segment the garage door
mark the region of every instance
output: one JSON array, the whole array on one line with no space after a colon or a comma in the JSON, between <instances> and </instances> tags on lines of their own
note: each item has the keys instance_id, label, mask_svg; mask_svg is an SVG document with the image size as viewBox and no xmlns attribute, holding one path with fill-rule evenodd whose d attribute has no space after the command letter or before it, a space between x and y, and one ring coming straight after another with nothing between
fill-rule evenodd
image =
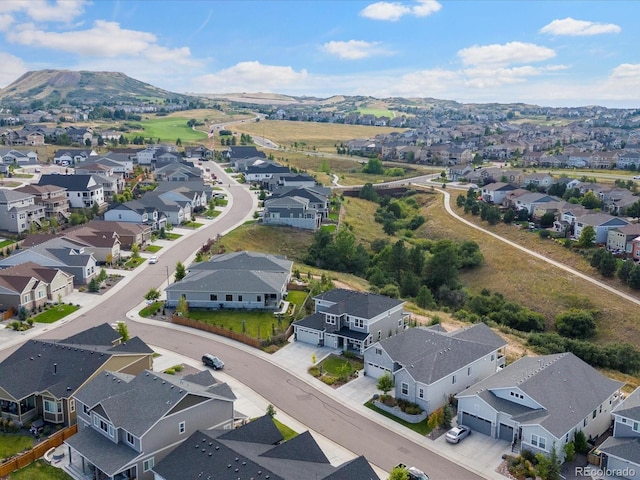
<instances>
[{"instance_id":1,"label":"garage door","mask_svg":"<svg viewBox=\"0 0 640 480\"><path fill-rule=\"evenodd\" d=\"M513 427L506 425L501 423L500 425L499 438L505 440L509 442L513 442Z\"/></svg>"},{"instance_id":2,"label":"garage door","mask_svg":"<svg viewBox=\"0 0 640 480\"><path fill-rule=\"evenodd\" d=\"M310 344L314 345L318 345L320 342L319 337L319 333L315 331L298 328L296 331L296 340L301 342Z\"/></svg>"},{"instance_id":3,"label":"garage door","mask_svg":"<svg viewBox=\"0 0 640 480\"><path fill-rule=\"evenodd\" d=\"M471 428L472 430L486 435L491 436L491 422L489 421L463 411L462 418L462 423L467 426Z\"/></svg>"},{"instance_id":4,"label":"garage door","mask_svg":"<svg viewBox=\"0 0 640 480\"><path fill-rule=\"evenodd\" d=\"M367 362L365 365L365 375L376 379L383 375L385 375L383 374L390 371L378 365L371 362Z\"/></svg>"}]
</instances>

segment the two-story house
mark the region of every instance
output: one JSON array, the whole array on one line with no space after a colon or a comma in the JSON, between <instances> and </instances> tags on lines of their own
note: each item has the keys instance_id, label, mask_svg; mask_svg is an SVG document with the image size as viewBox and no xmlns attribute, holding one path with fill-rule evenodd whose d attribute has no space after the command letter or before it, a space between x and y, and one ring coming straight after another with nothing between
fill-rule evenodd
<instances>
[{"instance_id":1,"label":"two-story house","mask_svg":"<svg viewBox=\"0 0 640 480\"><path fill-rule=\"evenodd\" d=\"M309 199L296 196L283 196L285 197L267 199L264 203L263 223L267 225L280 225L316 231L321 226L322 216L316 209L311 207Z\"/></svg>"},{"instance_id":2,"label":"two-story house","mask_svg":"<svg viewBox=\"0 0 640 480\"><path fill-rule=\"evenodd\" d=\"M104 221L110 221L123 222L147 225L151 226L153 231L157 231L167 226L167 217L159 211L156 206L144 203L140 200L132 200L121 204L116 204L104 213Z\"/></svg>"},{"instance_id":3,"label":"two-story house","mask_svg":"<svg viewBox=\"0 0 640 480\"><path fill-rule=\"evenodd\" d=\"M16 233L20 233L30 229L32 222L37 226L41 226L41 222L45 217L45 210L43 206L36 204L35 199L35 195L19 191L4 189L0 189L0 230Z\"/></svg>"},{"instance_id":4,"label":"two-story house","mask_svg":"<svg viewBox=\"0 0 640 480\"><path fill-rule=\"evenodd\" d=\"M314 313L294 323L294 330L295 340L300 342L363 353L366 347L404 329L405 316L403 310L404 301L372 293L360 292L344 289L334 289L314 297Z\"/></svg>"},{"instance_id":5,"label":"two-story house","mask_svg":"<svg viewBox=\"0 0 640 480\"><path fill-rule=\"evenodd\" d=\"M618 472L617 476L635 480L640 479L640 389L637 388L625 399L611 411L614 419L613 428L613 435L605 440L597 449L603 454L600 468Z\"/></svg>"},{"instance_id":6,"label":"two-story house","mask_svg":"<svg viewBox=\"0 0 640 480\"><path fill-rule=\"evenodd\" d=\"M610 230L623 227L630 223L622 218L613 216L605 213L593 213L577 217L575 223L573 236L575 239L579 239L584 228L588 226L594 227L595 235L595 244L606 244L609 229Z\"/></svg>"},{"instance_id":7,"label":"two-story house","mask_svg":"<svg viewBox=\"0 0 640 480\"><path fill-rule=\"evenodd\" d=\"M44 215L47 220L55 219L56 221L61 222L69 218L69 201L66 194L66 188L53 185L40 185L28 184L17 188L14 190L27 194L34 195L35 204L44 207Z\"/></svg>"},{"instance_id":8,"label":"two-story house","mask_svg":"<svg viewBox=\"0 0 640 480\"><path fill-rule=\"evenodd\" d=\"M46 174L41 176L38 185L51 185L66 188L66 194L71 208L91 208L95 202L100 208L105 202L105 197L103 185L94 175L60 175Z\"/></svg>"},{"instance_id":9,"label":"two-story house","mask_svg":"<svg viewBox=\"0 0 640 480\"><path fill-rule=\"evenodd\" d=\"M507 342L483 323L479 323L469 327L449 333L440 328L411 328L373 344L364 350L365 375L377 378L388 372L393 376L395 385L395 397L403 399L417 404L429 414L443 405L450 396L458 393L494 373L505 364L505 350Z\"/></svg>"},{"instance_id":10,"label":"two-story house","mask_svg":"<svg viewBox=\"0 0 640 480\"><path fill-rule=\"evenodd\" d=\"M93 475L97 478L125 478L143 480L154 479L153 469L156 462L160 461L174 449L198 430L233 428L235 397L228 385L216 381L208 370L179 378L169 375L146 370L135 376L116 372L101 372L73 396L77 412L79 429L77 434L67 439L69 463L65 467L76 476Z\"/></svg>"}]
</instances>

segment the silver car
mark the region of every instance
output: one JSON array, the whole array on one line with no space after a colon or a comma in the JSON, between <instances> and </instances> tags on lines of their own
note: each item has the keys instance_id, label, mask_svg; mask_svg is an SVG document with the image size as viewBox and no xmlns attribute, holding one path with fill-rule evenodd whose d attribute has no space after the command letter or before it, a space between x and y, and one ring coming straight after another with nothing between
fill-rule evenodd
<instances>
[{"instance_id":1,"label":"silver car","mask_svg":"<svg viewBox=\"0 0 640 480\"><path fill-rule=\"evenodd\" d=\"M469 435L470 435L471 431L469 427L463 425L459 425L451 429L446 433L445 437L447 442L455 444L459 443L463 439Z\"/></svg>"}]
</instances>

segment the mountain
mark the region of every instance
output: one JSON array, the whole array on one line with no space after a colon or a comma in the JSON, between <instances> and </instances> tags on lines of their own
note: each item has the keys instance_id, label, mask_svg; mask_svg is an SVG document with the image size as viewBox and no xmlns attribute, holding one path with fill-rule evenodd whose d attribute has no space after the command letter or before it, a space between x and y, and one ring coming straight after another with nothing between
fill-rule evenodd
<instances>
[{"instance_id":1,"label":"mountain","mask_svg":"<svg viewBox=\"0 0 640 480\"><path fill-rule=\"evenodd\" d=\"M89 104L107 102L148 102L163 103L167 99L188 99L192 97L167 91L134 79L120 72L102 72L58 70L41 70L28 72L6 87L0 90L0 102L4 104L29 104L34 101L40 100L46 104L50 104L56 102Z\"/></svg>"}]
</instances>

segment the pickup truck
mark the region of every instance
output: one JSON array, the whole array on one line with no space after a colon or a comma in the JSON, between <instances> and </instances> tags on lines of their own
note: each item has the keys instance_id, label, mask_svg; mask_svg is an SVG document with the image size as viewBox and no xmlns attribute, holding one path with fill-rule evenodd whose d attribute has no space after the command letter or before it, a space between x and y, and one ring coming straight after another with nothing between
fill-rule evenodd
<instances>
[{"instance_id":1,"label":"pickup truck","mask_svg":"<svg viewBox=\"0 0 640 480\"><path fill-rule=\"evenodd\" d=\"M404 464L400 463L394 468L400 468L406 470L408 474L410 480L429 480L428 475L423 472L415 467L408 467Z\"/></svg>"}]
</instances>

